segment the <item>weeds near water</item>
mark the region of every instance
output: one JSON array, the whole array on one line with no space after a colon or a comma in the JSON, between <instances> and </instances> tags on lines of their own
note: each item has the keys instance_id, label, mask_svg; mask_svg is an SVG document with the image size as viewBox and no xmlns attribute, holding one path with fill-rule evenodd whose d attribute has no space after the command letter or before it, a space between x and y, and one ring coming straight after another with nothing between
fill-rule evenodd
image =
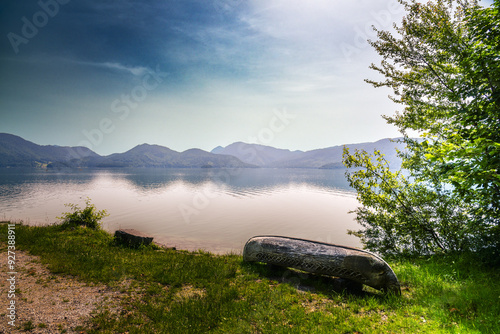
<instances>
[{"instance_id":1,"label":"weeds near water","mask_svg":"<svg viewBox=\"0 0 500 334\"><path fill-rule=\"evenodd\" d=\"M57 218L61 220L63 228L72 228L76 226L82 226L90 228L96 230L100 229L101 220L108 215L107 211L103 210L97 211L97 210L94 204L92 204L90 198L85 199L86 207L82 209L76 204L69 203L64 205L71 208L73 212L65 212L62 216Z\"/></svg>"}]
</instances>

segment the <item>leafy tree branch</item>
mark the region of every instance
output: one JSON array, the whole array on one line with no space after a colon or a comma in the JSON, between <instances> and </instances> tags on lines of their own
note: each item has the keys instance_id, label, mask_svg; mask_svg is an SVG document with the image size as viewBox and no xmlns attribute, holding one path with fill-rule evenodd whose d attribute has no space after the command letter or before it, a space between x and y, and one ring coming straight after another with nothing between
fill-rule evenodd
<instances>
[{"instance_id":1,"label":"leafy tree branch","mask_svg":"<svg viewBox=\"0 0 500 334\"><path fill-rule=\"evenodd\" d=\"M413 250L434 251L496 249L500 246L500 1L495 0L491 7L481 7L476 0L438 0L421 3L414 0L400 0L407 12L400 26L395 25L396 34L386 31L377 31L378 41L369 41L382 58L380 65L371 64L370 68L386 76L384 81L365 80L375 87L390 87L394 93L390 98L404 108L392 116L383 116L389 124L395 125L404 136L408 151L403 154L403 167L409 172L412 184L401 175L384 169L383 159L375 151L374 162L368 155L344 153L344 163L348 166L364 168L365 172L356 171L347 178L357 190L364 208L357 210L358 220L374 230L361 234L368 245L375 247L383 246L388 250L393 247L392 251L408 251L401 245L406 240L403 231L413 238L409 243ZM411 130L420 133L422 138L415 141L406 135ZM370 244L369 237L378 242ZM454 227L445 231L442 226ZM388 203L393 200L397 205Z\"/></svg>"}]
</instances>

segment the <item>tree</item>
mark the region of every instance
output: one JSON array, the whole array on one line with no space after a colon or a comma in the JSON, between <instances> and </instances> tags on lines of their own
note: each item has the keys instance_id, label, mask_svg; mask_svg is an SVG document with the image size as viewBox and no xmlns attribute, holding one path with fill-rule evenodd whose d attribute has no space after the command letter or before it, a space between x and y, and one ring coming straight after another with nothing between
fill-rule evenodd
<instances>
[{"instance_id":1,"label":"tree","mask_svg":"<svg viewBox=\"0 0 500 334\"><path fill-rule=\"evenodd\" d=\"M454 206L450 212L460 213L464 227L456 229L456 237L462 240L459 249L467 248L472 250L487 247L494 249L500 245L500 40L500 0L495 0L491 7L483 8L475 1L435 0L424 4L414 1L399 0L408 12L400 26L395 26L397 37L387 31L377 31L378 40L369 42L383 58L380 65L371 64L371 68L385 76L385 81L366 80L376 87L391 87L394 93L390 98L405 108L392 116L383 116L389 124L395 125L402 133L409 149L402 156L404 160L403 167L409 170L413 184L403 182L395 185L401 195L407 191L403 187L416 190L408 198L429 196L427 190L439 195L440 200ZM362 166L363 162L360 156L351 156L347 151L344 161L354 166ZM351 175L351 184L356 188L356 179L364 178L374 180L374 175L362 175L358 173ZM418 205L429 205L429 201L410 201L416 211L423 211ZM409 129L418 132L422 138L417 140L409 138ZM446 223L441 218L440 222L420 221L421 224L437 225ZM439 240L443 233L434 229ZM367 218L358 212L358 220ZM362 187L356 189L361 192L368 190ZM367 231L363 237L368 237L371 232ZM371 167L364 160L366 169ZM467 243L473 239L477 240L472 244Z\"/></svg>"},{"instance_id":2,"label":"tree","mask_svg":"<svg viewBox=\"0 0 500 334\"><path fill-rule=\"evenodd\" d=\"M344 164L349 168L356 168L356 171L346 172L349 183L357 190L359 201L364 205L354 210L358 223L365 228L359 231L349 231L349 233L360 237L364 245L371 250L386 254L403 254L408 255L442 253L470 250L479 240L468 220L467 210L468 204L455 197L449 195L450 190L442 183L431 186L420 182L411 183L401 170L397 171L391 170L389 163L379 151L375 151L373 157L364 151L357 151L352 154L344 147Z\"/></svg>"}]
</instances>

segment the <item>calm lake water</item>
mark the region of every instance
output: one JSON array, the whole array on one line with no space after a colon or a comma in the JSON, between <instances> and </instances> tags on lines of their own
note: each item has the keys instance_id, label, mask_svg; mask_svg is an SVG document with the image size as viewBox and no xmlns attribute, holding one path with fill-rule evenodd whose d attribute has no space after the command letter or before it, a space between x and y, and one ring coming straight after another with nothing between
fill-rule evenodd
<instances>
[{"instance_id":1,"label":"calm lake water","mask_svg":"<svg viewBox=\"0 0 500 334\"><path fill-rule=\"evenodd\" d=\"M155 236L155 241L181 249L196 250L201 249L217 253L231 252L240 253L246 241L254 235L283 235L359 247L359 239L346 234L347 229L359 229L353 214L347 213L358 205L354 191L350 189L341 170L291 169L131 169L55 171L14 169L0 169L0 218L10 220L21 220L32 225L51 224L58 221L57 217L68 210L64 203L85 204L85 198L89 197L99 210L106 209L110 215L103 220L103 228L110 232L123 228L133 228Z\"/></svg>"}]
</instances>

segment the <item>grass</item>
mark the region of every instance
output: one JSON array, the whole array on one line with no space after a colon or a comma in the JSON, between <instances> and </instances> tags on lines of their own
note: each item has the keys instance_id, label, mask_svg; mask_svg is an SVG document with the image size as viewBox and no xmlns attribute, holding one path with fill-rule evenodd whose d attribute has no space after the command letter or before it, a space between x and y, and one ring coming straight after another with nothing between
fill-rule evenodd
<instances>
[{"instance_id":1,"label":"grass","mask_svg":"<svg viewBox=\"0 0 500 334\"><path fill-rule=\"evenodd\" d=\"M166 250L153 246L131 249L116 245L108 233L83 227L63 230L60 226L36 227L16 225L16 247L39 256L54 274L71 275L88 282L102 283L121 289L127 297L122 300L121 310L117 313L104 307L98 310L89 325L83 330L87 333L365 333L500 333L500 270L464 256L432 257L413 259L395 259L389 262L403 285L402 296L383 295L366 287L361 293L343 289L336 279L316 276L283 268L275 268L260 264L245 264L239 255L213 255L209 253ZM7 224L0 224L1 251L6 251Z\"/></svg>"}]
</instances>

